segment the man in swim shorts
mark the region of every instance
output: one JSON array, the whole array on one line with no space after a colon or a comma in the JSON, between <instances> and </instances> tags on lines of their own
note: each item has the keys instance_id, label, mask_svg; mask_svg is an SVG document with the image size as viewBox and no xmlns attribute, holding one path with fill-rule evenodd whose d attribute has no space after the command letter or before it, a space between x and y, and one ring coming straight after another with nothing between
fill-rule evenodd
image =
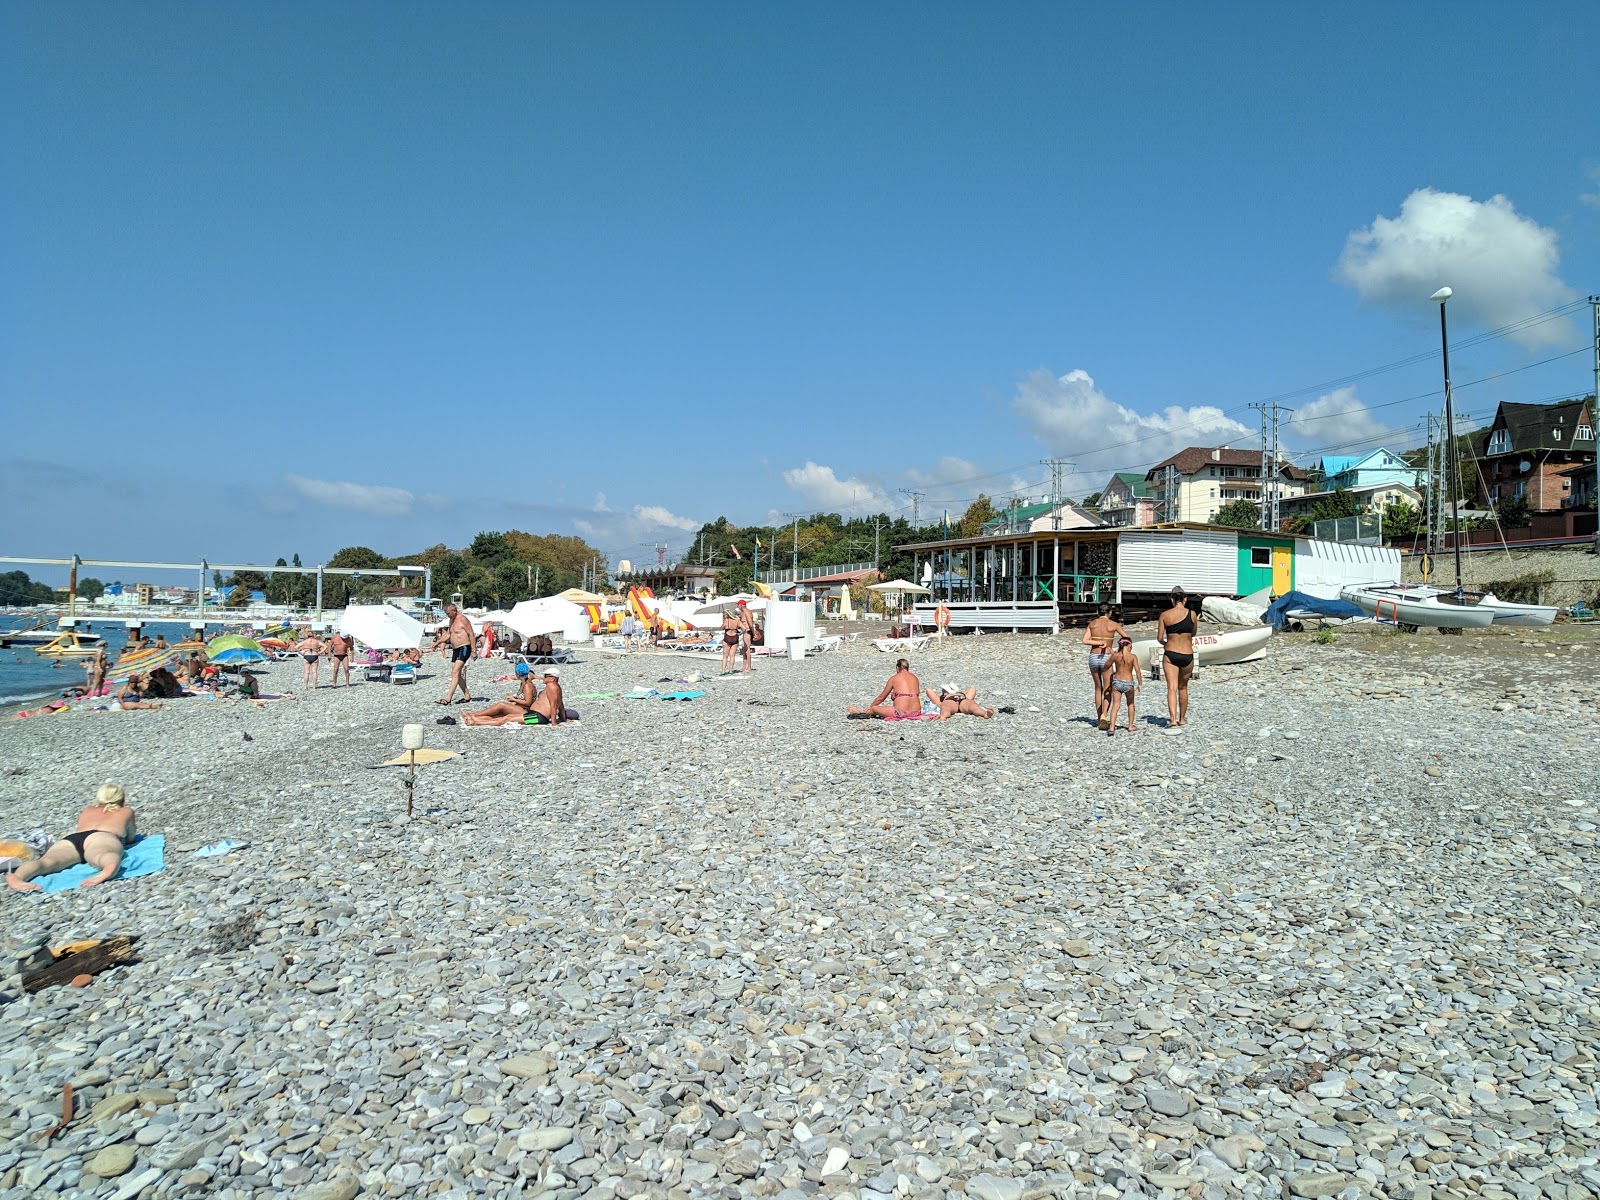
<instances>
[{"instance_id":1,"label":"man in swim shorts","mask_svg":"<svg viewBox=\"0 0 1600 1200\"><path fill-rule=\"evenodd\" d=\"M532 703L524 720L524 724L542 724L559 725L567 719L559 669L553 666L543 668L543 689Z\"/></svg>"},{"instance_id":2,"label":"man in swim shorts","mask_svg":"<svg viewBox=\"0 0 1600 1200\"><path fill-rule=\"evenodd\" d=\"M325 644L333 667L333 687L339 686L339 675L342 666L344 673L346 687L351 685L349 670L349 657L353 647L352 640L341 631L335 631Z\"/></svg>"},{"instance_id":3,"label":"man in swim shorts","mask_svg":"<svg viewBox=\"0 0 1600 1200\"><path fill-rule=\"evenodd\" d=\"M455 703L470 703L472 699L466 677L466 666L474 656L475 636L471 622L454 603L448 603L444 610L448 623L445 636L449 650L451 669L450 685L445 697L434 702L439 705L449 705L455 692L459 688L462 697Z\"/></svg>"}]
</instances>

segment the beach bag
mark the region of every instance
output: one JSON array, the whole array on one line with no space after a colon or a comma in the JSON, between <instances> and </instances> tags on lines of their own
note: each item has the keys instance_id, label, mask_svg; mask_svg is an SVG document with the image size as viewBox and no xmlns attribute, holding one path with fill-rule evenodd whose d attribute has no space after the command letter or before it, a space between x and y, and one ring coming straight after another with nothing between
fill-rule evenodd
<instances>
[{"instance_id":1,"label":"beach bag","mask_svg":"<svg viewBox=\"0 0 1600 1200\"><path fill-rule=\"evenodd\" d=\"M752 646L763 646L765 641L764 636L764 631L761 625L757 624L752 626L750 637Z\"/></svg>"}]
</instances>

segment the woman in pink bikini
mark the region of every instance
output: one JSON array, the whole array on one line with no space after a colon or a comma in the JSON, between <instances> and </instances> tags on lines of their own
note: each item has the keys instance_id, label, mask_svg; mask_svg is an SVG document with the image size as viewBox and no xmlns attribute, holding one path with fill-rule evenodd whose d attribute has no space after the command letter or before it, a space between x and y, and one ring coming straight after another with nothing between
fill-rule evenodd
<instances>
[{"instance_id":1,"label":"woman in pink bikini","mask_svg":"<svg viewBox=\"0 0 1600 1200\"><path fill-rule=\"evenodd\" d=\"M874 700L865 708L847 707L848 715L900 719L918 717L922 711L922 687L917 676L910 671L907 659L897 659L895 672Z\"/></svg>"}]
</instances>

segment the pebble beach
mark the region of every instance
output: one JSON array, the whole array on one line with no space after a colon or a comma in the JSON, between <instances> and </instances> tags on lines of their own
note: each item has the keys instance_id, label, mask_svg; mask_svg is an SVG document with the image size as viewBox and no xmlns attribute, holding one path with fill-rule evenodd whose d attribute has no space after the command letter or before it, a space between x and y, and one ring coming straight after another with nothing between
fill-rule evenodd
<instances>
[{"instance_id":1,"label":"pebble beach","mask_svg":"<svg viewBox=\"0 0 1600 1200\"><path fill-rule=\"evenodd\" d=\"M143 832L166 835L166 869L85 892L0 896L5 962L36 941L135 935L137 962L32 995L0 976L0 1198L63 1197L733 1197L1002 1200L1249 1197L1572 1200L1600 1194L1597 1113L1600 628L1560 625L1538 630L1274 636L1264 661L1199 671L1186 729L1166 730L1163 684L1145 679L1136 735L1095 730L1079 635L965 637L908 657L925 685L967 684L1014 714L936 722L845 721L845 704L870 701L894 667L864 640L802 662L762 659L749 679L715 680L715 656L583 652L561 679L582 720L559 728L436 726L445 679L435 655L415 687L361 684L261 706L179 699L159 712L81 713L0 723L0 832L67 828L103 780L125 785ZM418 768L412 819L394 758L408 720L460 757ZM694 701L599 698L696 674ZM471 665L475 694L497 699L513 688L483 662ZM267 667L265 691L297 691L300 663ZM212 858L191 853L225 838L248 845ZM70 1085L72 1122L46 1142Z\"/></svg>"}]
</instances>

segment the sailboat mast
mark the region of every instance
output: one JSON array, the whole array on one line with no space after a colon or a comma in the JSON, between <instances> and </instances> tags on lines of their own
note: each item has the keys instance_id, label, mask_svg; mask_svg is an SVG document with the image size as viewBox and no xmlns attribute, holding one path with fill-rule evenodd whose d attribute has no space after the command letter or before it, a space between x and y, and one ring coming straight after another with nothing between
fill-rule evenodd
<instances>
[{"instance_id":1,"label":"sailboat mast","mask_svg":"<svg viewBox=\"0 0 1600 1200\"><path fill-rule=\"evenodd\" d=\"M1432 298L1439 303L1445 400L1445 431L1447 448L1445 466L1451 499L1453 544L1457 603L1464 601L1460 539L1459 508L1459 468L1457 446L1454 432L1452 394L1449 365L1446 304L1453 292L1447 287L1439 289Z\"/></svg>"}]
</instances>

